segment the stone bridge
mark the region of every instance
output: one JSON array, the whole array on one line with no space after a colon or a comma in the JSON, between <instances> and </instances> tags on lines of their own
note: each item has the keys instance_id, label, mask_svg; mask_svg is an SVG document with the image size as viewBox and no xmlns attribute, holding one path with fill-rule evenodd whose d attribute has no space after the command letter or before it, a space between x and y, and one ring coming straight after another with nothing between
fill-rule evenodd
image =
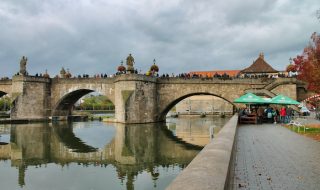
<instances>
[{"instance_id":1,"label":"stone bridge","mask_svg":"<svg viewBox=\"0 0 320 190\"><path fill-rule=\"evenodd\" d=\"M305 84L294 78L286 78L268 79L264 78L254 79L243 79L239 78L230 80L222 80L217 78L209 79L158 78L151 77L137 74L124 74L109 78L47 78L27 76L14 76L12 80L4 80L0 81L0 95L9 94L14 100L14 105L11 112L11 119L47 119L53 116L61 116L61 118L65 118L70 115L74 104L83 96L91 92L97 92L109 98L115 106L115 121L122 123L145 123L163 121L169 110L180 101L188 97L196 95L210 95L219 97L232 104L234 99L242 95L246 92L252 92L262 95L272 97L280 93L288 96L294 99L301 100L306 96Z\"/></svg>"},{"instance_id":2,"label":"stone bridge","mask_svg":"<svg viewBox=\"0 0 320 190\"><path fill-rule=\"evenodd\" d=\"M11 94L12 90L12 80L0 80L0 97L1 97L7 94Z\"/></svg>"}]
</instances>

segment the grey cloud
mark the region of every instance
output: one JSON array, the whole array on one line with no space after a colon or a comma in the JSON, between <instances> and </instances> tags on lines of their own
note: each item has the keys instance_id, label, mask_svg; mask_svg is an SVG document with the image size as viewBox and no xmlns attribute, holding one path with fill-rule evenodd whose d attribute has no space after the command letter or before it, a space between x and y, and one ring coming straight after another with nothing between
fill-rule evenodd
<instances>
[{"instance_id":1,"label":"grey cloud","mask_svg":"<svg viewBox=\"0 0 320 190\"><path fill-rule=\"evenodd\" d=\"M160 72L169 73L187 72L193 70L242 69L252 63L260 51L264 51L267 61L277 69L283 70L288 63L288 59L300 53L307 43L312 32L316 31L320 25L315 15L317 0L297 1L275 0L256 1L252 0L236 1L237 0L223 1L201 0L197 1L185 0L170 1L165 3L159 0L150 1L146 0L132 1L119 0L117 1L63 0L48 1L33 0L27 1L10 0L0 2L0 76L12 76L18 69L19 60L23 54L29 57L28 69L31 74L42 72L47 68L51 75L57 75L62 66L69 69L75 74L89 73L87 74L105 73L112 74L123 59L130 53L136 58L136 68L146 71L151 65L155 57L160 68Z\"/></svg>"}]
</instances>

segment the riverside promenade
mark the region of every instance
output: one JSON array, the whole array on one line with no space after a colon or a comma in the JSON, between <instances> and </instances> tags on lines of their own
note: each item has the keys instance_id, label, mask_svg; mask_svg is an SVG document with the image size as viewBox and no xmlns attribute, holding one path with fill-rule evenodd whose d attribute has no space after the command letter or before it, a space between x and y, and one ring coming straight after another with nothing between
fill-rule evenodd
<instances>
[{"instance_id":1,"label":"riverside promenade","mask_svg":"<svg viewBox=\"0 0 320 190\"><path fill-rule=\"evenodd\" d=\"M231 167L229 185L230 189L270 190L278 190L282 189L295 190L320 190L320 142L308 138L297 134L277 124L264 124L262 125L239 125L238 129L234 151L234 161Z\"/></svg>"}]
</instances>

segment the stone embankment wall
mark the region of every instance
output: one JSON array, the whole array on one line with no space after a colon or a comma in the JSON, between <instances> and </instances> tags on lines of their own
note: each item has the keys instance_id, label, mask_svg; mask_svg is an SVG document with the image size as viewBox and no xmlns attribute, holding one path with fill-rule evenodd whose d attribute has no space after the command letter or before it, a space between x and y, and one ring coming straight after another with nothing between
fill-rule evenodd
<instances>
[{"instance_id":1,"label":"stone embankment wall","mask_svg":"<svg viewBox=\"0 0 320 190\"><path fill-rule=\"evenodd\" d=\"M169 186L166 190L200 190L221 190L225 189L228 183L229 175L229 169L232 157L235 138L237 127L238 120L238 116L236 113L222 129L218 134L216 138L212 140L212 142L205 146L205 147L181 173L177 177Z\"/></svg>"}]
</instances>

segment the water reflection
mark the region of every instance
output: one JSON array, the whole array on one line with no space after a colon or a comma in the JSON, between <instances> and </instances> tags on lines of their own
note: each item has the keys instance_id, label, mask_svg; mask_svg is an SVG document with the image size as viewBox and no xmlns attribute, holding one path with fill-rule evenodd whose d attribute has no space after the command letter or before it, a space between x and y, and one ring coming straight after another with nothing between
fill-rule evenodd
<instances>
[{"instance_id":1,"label":"water reflection","mask_svg":"<svg viewBox=\"0 0 320 190\"><path fill-rule=\"evenodd\" d=\"M206 143L210 141L210 132L217 131L223 125L223 121L212 122L207 119L175 119L166 124L129 125L117 124L108 124L97 122L45 124L41 123L22 125L0 125L0 142L0 171L1 189L67 189L71 186L75 189L99 189L103 188L112 189L164 189L184 167L186 167ZM94 174L91 178L90 172Z\"/></svg>"},{"instance_id":2,"label":"water reflection","mask_svg":"<svg viewBox=\"0 0 320 190\"><path fill-rule=\"evenodd\" d=\"M179 119L175 118L171 118L167 120L167 123L168 129L172 131L175 135L178 138L189 144L196 146L202 147L209 143L220 130L226 122L230 119L229 117L225 118L218 117L214 116L216 117L208 117L204 118L192 117L179 118Z\"/></svg>"}]
</instances>

